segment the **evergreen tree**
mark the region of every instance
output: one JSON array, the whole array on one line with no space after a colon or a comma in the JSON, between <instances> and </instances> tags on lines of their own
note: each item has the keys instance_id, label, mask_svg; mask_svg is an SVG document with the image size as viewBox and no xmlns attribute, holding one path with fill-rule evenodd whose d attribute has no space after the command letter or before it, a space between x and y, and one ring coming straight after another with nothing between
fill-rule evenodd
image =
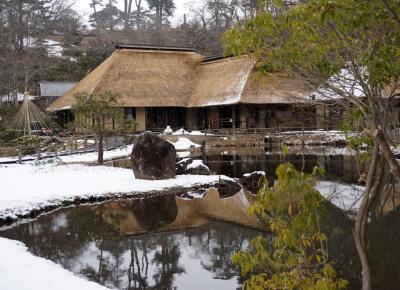
<instances>
[{"instance_id":1,"label":"evergreen tree","mask_svg":"<svg viewBox=\"0 0 400 290\"><path fill-rule=\"evenodd\" d=\"M89 22L91 22L91 26L97 28L105 29L111 31L113 31L117 25L121 23L120 13L119 9L115 6L116 0L109 0L109 2L105 5L103 9L92 14L89 18Z\"/></svg>"},{"instance_id":2,"label":"evergreen tree","mask_svg":"<svg viewBox=\"0 0 400 290\"><path fill-rule=\"evenodd\" d=\"M151 10L155 11L155 25L159 30L164 22L168 23L168 18L172 16L176 8L175 4L174 4L173 0L147 0L148 5L150 9Z\"/></svg>"}]
</instances>

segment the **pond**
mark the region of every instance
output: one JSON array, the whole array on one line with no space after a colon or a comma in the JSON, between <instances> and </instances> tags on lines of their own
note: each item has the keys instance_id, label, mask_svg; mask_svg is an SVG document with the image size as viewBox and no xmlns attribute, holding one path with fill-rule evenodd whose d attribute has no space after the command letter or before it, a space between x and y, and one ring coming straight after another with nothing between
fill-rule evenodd
<instances>
[{"instance_id":1,"label":"pond","mask_svg":"<svg viewBox=\"0 0 400 290\"><path fill-rule=\"evenodd\" d=\"M166 193L157 197L111 201L99 204L80 206L61 209L28 222L18 224L11 228L0 230L0 236L19 240L25 243L33 254L49 259L77 274L112 288L125 289L240 289L242 282L238 268L232 265L231 256L236 250L247 249L250 240L260 234L268 238L269 234L259 222L246 214L248 205L254 200L254 196L242 191L228 198L220 198L216 189L209 189L203 198L186 199ZM398 289L400 280L400 209L381 217L371 216L369 242L373 272L374 290ZM329 256L339 276L349 280L349 289L361 289L361 271L358 257L352 238L353 219L331 204L326 202L324 214L321 218L322 231L328 235ZM269 177L273 179L275 169L284 159L281 154L256 150L252 151L223 150L204 153L196 152L192 157L203 160L213 172L240 178L245 173L264 169ZM355 184L358 178L354 155L347 154L341 155L316 152L291 153L285 158L308 173L318 164L326 169L324 179L342 184ZM129 159L110 162L110 166L130 167Z\"/></svg>"},{"instance_id":2,"label":"pond","mask_svg":"<svg viewBox=\"0 0 400 290\"><path fill-rule=\"evenodd\" d=\"M347 184L356 184L359 178L356 159L355 155L350 151L343 148L317 147L308 149L296 148L291 148L291 152L287 156L283 157L282 153L278 151L266 151L261 148L248 149L240 148L226 148L214 149L210 151L200 151L192 152L188 157L195 159L201 159L210 169L213 173L226 175L232 177L241 177L246 173L262 170L266 172L268 178L274 178L276 169L282 162L289 161L299 170L310 173L316 165L325 168L325 174L321 180L336 181ZM114 161L107 162L106 165L117 167L130 168L131 164L130 159L122 159ZM360 170L364 169L366 165L361 162ZM347 154L337 154L337 152L343 152Z\"/></svg>"},{"instance_id":3,"label":"pond","mask_svg":"<svg viewBox=\"0 0 400 290\"><path fill-rule=\"evenodd\" d=\"M234 251L246 249L251 239L260 234L267 236L267 233L252 228L213 218L206 213L211 209L205 209L201 199L198 203L169 195L148 198L106 202L102 204L62 209L50 214L44 215L31 222L22 224L0 233L1 236L24 242L33 254L52 260L75 273L112 288L123 289L240 289L241 281L238 269L229 262ZM208 199L213 203L217 192L207 192ZM227 211L223 220L228 220L231 213Z\"/></svg>"}]
</instances>

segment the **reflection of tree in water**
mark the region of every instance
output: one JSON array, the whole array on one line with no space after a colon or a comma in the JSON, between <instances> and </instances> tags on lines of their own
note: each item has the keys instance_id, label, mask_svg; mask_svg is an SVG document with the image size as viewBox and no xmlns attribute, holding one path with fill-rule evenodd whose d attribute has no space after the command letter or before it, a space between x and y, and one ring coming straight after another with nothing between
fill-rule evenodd
<instances>
[{"instance_id":1,"label":"reflection of tree in water","mask_svg":"<svg viewBox=\"0 0 400 290\"><path fill-rule=\"evenodd\" d=\"M182 250L201 253L189 258L197 261L215 277L219 279L229 279L239 275L238 270L231 266L230 258L233 252L243 246L250 237L246 232L249 230L229 224L214 222L199 228L187 229L177 232L150 233L143 235L131 237L121 235L119 224L127 220L127 213L132 213L133 201L106 203L94 206L88 206L66 209L42 216L36 220L29 223L22 224L0 235L23 241L33 253L51 260L76 273L84 275L91 280L113 288L128 289L173 289L176 277L185 273L185 269L182 260ZM141 217L140 223L154 230L161 225L174 221L176 213L176 204L175 210L156 213L163 222L151 221L146 224L144 215L137 214ZM153 209L147 212L148 216L156 211ZM165 208L169 200L163 202Z\"/></svg>"},{"instance_id":2,"label":"reflection of tree in water","mask_svg":"<svg viewBox=\"0 0 400 290\"><path fill-rule=\"evenodd\" d=\"M154 256L153 261L157 266L158 270L153 277L156 282L156 287L153 288L157 289L162 286L164 290L165 289L172 289L173 280L174 274L181 274L185 272L184 268L179 265L179 259L181 255L177 239L169 237L166 235L161 235L159 242L160 242L160 246L157 250Z\"/></svg>"},{"instance_id":3,"label":"reflection of tree in water","mask_svg":"<svg viewBox=\"0 0 400 290\"><path fill-rule=\"evenodd\" d=\"M212 273L215 279L220 279L227 280L238 277L239 281L240 285L242 280L238 274L239 272L239 268L231 263L231 258L234 253L239 250L244 250L248 245L248 243L251 239L260 234L260 232L237 225L221 222L214 221L213 223L207 226L196 229L187 233L189 244L193 246L196 250L196 255L202 257L200 259L202 267Z\"/></svg>"},{"instance_id":4,"label":"reflection of tree in water","mask_svg":"<svg viewBox=\"0 0 400 290\"><path fill-rule=\"evenodd\" d=\"M369 236L371 237L370 242L371 261L373 280L373 289L388 290L399 289L400 281L400 263L399 265L400 257L400 206L397 209L382 217L373 217L372 219Z\"/></svg>"}]
</instances>

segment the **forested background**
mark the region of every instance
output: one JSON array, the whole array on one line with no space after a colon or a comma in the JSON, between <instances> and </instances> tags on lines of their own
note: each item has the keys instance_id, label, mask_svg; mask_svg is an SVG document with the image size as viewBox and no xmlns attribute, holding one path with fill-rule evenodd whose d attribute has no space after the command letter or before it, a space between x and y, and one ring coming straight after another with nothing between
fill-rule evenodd
<instances>
[{"instance_id":1,"label":"forested background","mask_svg":"<svg viewBox=\"0 0 400 290\"><path fill-rule=\"evenodd\" d=\"M33 95L38 95L39 81L78 81L105 59L114 49L116 43L147 44L155 45L191 47L206 56L222 56L221 36L223 32L237 24L255 16L262 9L267 9L276 14L271 0L260 6L258 0L204 0L194 8L189 8L182 21L173 25L171 23L176 7L173 0L124 0L123 10L118 9L116 0L89 0L92 13L88 19L84 19L74 8L72 0L0 0L0 96L17 99L17 94L27 92Z\"/></svg>"}]
</instances>

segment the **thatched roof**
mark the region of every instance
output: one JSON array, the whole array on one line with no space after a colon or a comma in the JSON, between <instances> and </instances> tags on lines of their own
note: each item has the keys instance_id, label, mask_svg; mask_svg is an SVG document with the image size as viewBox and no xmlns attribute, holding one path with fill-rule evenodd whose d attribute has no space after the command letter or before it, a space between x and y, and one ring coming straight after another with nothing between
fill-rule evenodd
<instances>
[{"instance_id":1,"label":"thatched roof","mask_svg":"<svg viewBox=\"0 0 400 290\"><path fill-rule=\"evenodd\" d=\"M188 103L188 107L195 107L232 104L240 103L242 94L248 78L256 61L252 58L246 56L244 57L231 58L204 63L196 69L197 81L191 97Z\"/></svg>"},{"instance_id":2,"label":"thatched roof","mask_svg":"<svg viewBox=\"0 0 400 290\"><path fill-rule=\"evenodd\" d=\"M262 74L253 69L253 70L249 77L241 97L241 103L260 104L279 104L300 103L309 102L311 93L313 90L310 86L303 81L287 75L283 73L276 72L272 73Z\"/></svg>"},{"instance_id":3,"label":"thatched roof","mask_svg":"<svg viewBox=\"0 0 400 290\"><path fill-rule=\"evenodd\" d=\"M246 56L203 62L204 57L191 51L167 50L159 50L119 48L108 58L62 97L55 101L47 110L52 111L70 109L74 102L76 93L97 94L110 91L121 94L120 105L126 107L200 107L244 103L265 104L272 103L294 103L309 100L309 91L301 82L277 73L266 75L259 77L255 65L255 61L252 57Z\"/></svg>"},{"instance_id":4,"label":"thatched roof","mask_svg":"<svg viewBox=\"0 0 400 290\"><path fill-rule=\"evenodd\" d=\"M230 58L204 63L197 69L197 74L198 80L188 104L189 107L196 107L244 103L251 104L277 104L306 102L311 100L309 98L311 90L305 83L297 79L289 77L282 73L275 73L261 74L256 67L256 62L254 58L247 56Z\"/></svg>"},{"instance_id":5,"label":"thatched roof","mask_svg":"<svg viewBox=\"0 0 400 290\"><path fill-rule=\"evenodd\" d=\"M126 107L153 107L168 106L185 107L192 90L192 79L195 68L201 64L203 58L201 55L191 52L185 52L138 50L122 49L116 51L107 59L78 83L74 88L69 91L62 97L55 101L48 109L50 111L66 109L70 108L74 102L75 94L78 93L98 94L110 91L121 95L120 104Z\"/></svg>"}]
</instances>

